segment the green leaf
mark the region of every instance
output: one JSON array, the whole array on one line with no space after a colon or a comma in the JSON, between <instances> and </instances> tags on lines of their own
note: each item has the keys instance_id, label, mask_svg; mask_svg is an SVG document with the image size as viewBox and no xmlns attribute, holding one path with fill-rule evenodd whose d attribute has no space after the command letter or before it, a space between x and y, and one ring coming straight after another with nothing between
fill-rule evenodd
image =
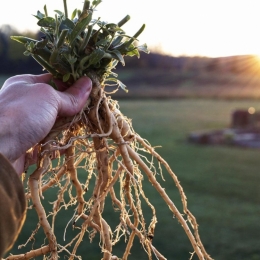
<instances>
[{"instance_id":1,"label":"green leaf","mask_svg":"<svg viewBox=\"0 0 260 260\"><path fill-rule=\"evenodd\" d=\"M63 82L66 82L70 79L70 75L72 74L68 73L62 76L64 77L62 78Z\"/></svg>"},{"instance_id":2,"label":"green leaf","mask_svg":"<svg viewBox=\"0 0 260 260\"><path fill-rule=\"evenodd\" d=\"M91 26L88 26L88 30L86 34L85 33L83 41L80 47L80 52L83 52L85 49L88 43L92 33L93 29L93 25L89 25Z\"/></svg>"},{"instance_id":3,"label":"green leaf","mask_svg":"<svg viewBox=\"0 0 260 260\"><path fill-rule=\"evenodd\" d=\"M71 16L71 20L72 20L76 17L77 13L77 9L75 9L72 14Z\"/></svg>"},{"instance_id":4,"label":"green leaf","mask_svg":"<svg viewBox=\"0 0 260 260\"><path fill-rule=\"evenodd\" d=\"M59 30L61 31L65 29L70 30L68 31L72 31L75 27L75 25L70 19L66 18L67 19L63 19L60 25Z\"/></svg>"},{"instance_id":5,"label":"green leaf","mask_svg":"<svg viewBox=\"0 0 260 260\"><path fill-rule=\"evenodd\" d=\"M31 41L28 46L31 50L33 50L35 46L35 42Z\"/></svg>"},{"instance_id":6,"label":"green leaf","mask_svg":"<svg viewBox=\"0 0 260 260\"><path fill-rule=\"evenodd\" d=\"M35 17L39 19L39 20L45 17L45 14L44 14L39 11L38 10L36 15L32 15Z\"/></svg>"},{"instance_id":7,"label":"green leaf","mask_svg":"<svg viewBox=\"0 0 260 260\"><path fill-rule=\"evenodd\" d=\"M97 49L95 50L90 54L89 59L89 63L88 61L89 65L88 63L89 66L93 64L97 64L104 56L105 55L105 51L104 51L100 49Z\"/></svg>"},{"instance_id":8,"label":"green leaf","mask_svg":"<svg viewBox=\"0 0 260 260\"><path fill-rule=\"evenodd\" d=\"M48 6L44 5L44 10L46 18L48 15L47 7Z\"/></svg>"},{"instance_id":9,"label":"green leaf","mask_svg":"<svg viewBox=\"0 0 260 260\"><path fill-rule=\"evenodd\" d=\"M42 69L45 69L51 73L53 75L58 78L62 78L59 76L61 76L49 63L44 60L40 59L42 58L37 55L33 55L32 53L32 57L44 68Z\"/></svg>"},{"instance_id":10,"label":"green leaf","mask_svg":"<svg viewBox=\"0 0 260 260\"><path fill-rule=\"evenodd\" d=\"M144 44L137 47L138 50L146 53L149 54L150 52L148 49L148 48L147 44Z\"/></svg>"},{"instance_id":11,"label":"green leaf","mask_svg":"<svg viewBox=\"0 0 260 260\"><path fill-rule=\"evenodd\" d=\"M138 49L132 44L126 49L125 54L128 56L132 56L130 57L134 56L137 56L139 59L140 55Z\"/></svg>"},{"instance_id":12,"label":"green leaf","mask_svg":"<svg viewBox=\"0 0 260 260\"><path fill-rule=\"evenodd\" d=\"M23 44L25 44L32 41L36 43L37 41L33 39L23 36L10 36L11 39Z\"/></svg>"},{"instance_id":13,"label":"green leaf","mask_svg":"<svg viewBox=\"0 0 260 260\"><path fill-rule=\"evenodd\" d=\"M101 3L103 1L101 0L94 0L92 3L93 7L95 7Z\"/></svg>"},{"instance_id":14,"label":"green leaf","mask_svg":"<svg viewBox=\"0 0 260 260\"><path fill-rule=\"evenodd\" d=\"M37 24L42 27L52 28L55 29L56 23L55 19L51 17L46 17L41 19L40 19Z\"/></svg>"},{"instance_id":15,"label":"green leaf","mask_svg":"<svg viewBox=\"0 0 260 260\"><path fill-rule=\"evenodd\" d=\"M65 16L64 15L63 12L62 12L58 10L53 10L61 17Z\"/></svg>"},{"instance_id":16,"label":"green leaf","mask_svg":"<svg viewBox=\"0 0 260 260\"><path fill-rule=\"evenodd\" d=\"M57 49L55 49L51 54L51 55L49 59L50 64L52 64L52 65L57 62L57 58L59 53Z\"/></svg>"},{"instance_id":17,"label":"green leaf","mask_svg":"<svg viewBox=\"0 0 260 260\"><path fill-rule=\"evenodd\" d=\"M51 34L50 30L46 29L42 27L41 26L40 30L45 36L47 40L48 38L48 41L53 42L54 42L54 38L52 32Z\"/></svg>"},{"instance_id":18,"label":"green leaf","mask_svg":"<svg viewBox=\"0 0 260 260\"><path fill-rule=\"evenodd\" d=\"M57 48L59 48L63 45L65 40L68 33L68 31L69 30L65 29L63 31L62 29L61 35L60 33L59 39L57 43Z\"/></svg>"},{"instance_id":19,"label":"green leaf","mask_svg":"<svg viewBox=\"0 0 260 260\"><path fill-rule=\"evenodd\" d=\"M100 40L95 44L97 47L101 46L105 47L108 43L108 40L106 39L102 39Z\"/></svg>"},{"instance_id":20,"label":"green leaf","mask_svg":"<svg viewBox=\"0 0 260 260\"><path fill-rule=\"evenodd\" d=\"M90 14L85 18L81 21L82 22L77 23L75 27L71 33L70 38L70 43L71 45L74 41L83 30L85 30L86 26L91 22L92 14Z\"/></svg>"},{"instance_id":21,"label":"green leaf","mask_svg":"<svg viewBox=\"0 0 260 260\"><path fill-rule=\"evenodd\" d=\"M38 41L35 46L35 48L33 48L32 52L34 52L32 53L41 57L41 59L46 60L44 61L48 62L52 53L51 52L47 47L39 48L38 47Z\"/></svg>"},{"instance_id":22,"label":"green leaf","mask_svg":"<svg viewBox=\"0 0 260 260\"><path fill-rule=\"evenodd\" d=\"M122 43L123 38L121 35L119 37L118 35L115 39L115 41L114 39L111 45L113 46L113 48L117 47L123 43L123 41Z\"/></svg>"},{"instance_id":23,"label":"green leaf","mask_svg":"<svg viewBox=\"0 0 260 260\"><path fill-rule=\"evenodd\" d=\"M71 54L66 54L68 55L64 55L65 59L69 62L68 63L72 65L73 64L77 61L77 58L72 56Z\"/></svg>"},{"instance_id":24,"label":"green leaf","mask_svg":"<svg viewBox=\"0 0 260 260\"><path fill-rule=\"evenodd\" d=\"M120 52L121 51L115 50L111 51L108 52L113 55L114 58L121 62L123 66L125 66L125 62L123 56Z\"/></svg>"},{"instance_id":25,"label":"green leaf","mask_svg":"<svg viewBox=\"0 0 260 260\"><path fill-rule=\"evenodd\" d=\"M23 54L26 56L30 56L31 54L32 53L26 50Z\"/></svg>"},{"instance_id":26,"label":"green leaf","mask_svg":"<svg viewBox=\"0 0 260 260\"><path fill-rule=\"evenodd\" d=\"M131 38L128 42L127 48L128 47L136 40L137 40L137 39L142 32L143 32L145 28L145 24L143 24L141 28L137 31L133 37L131 37Z\"/></svg>"},{"instance_id":27,"label":"green leaf","mask_svg":"<svg viewBox=\"0 0 260 260\"><path fill-rule=\"evenodd\" d=\"M128 51L126 54L126 55L131 57L136 56L139 58L140 58L140 54L138 50L139 49L135 49Z\"/></svg>"},{"instance_id":28,"label":"green leaf","mask_svg":"<svg viewBox=\"0 0 260 260\"><path fill-rule=\"evenodd\" d=\"M108 30L113 33L118 32L116 33L121 34L125 32L116 24L110 23L108 24L106 24L106 26L107 30Z\"/></svg>"},{"instance_id":29,"label":"green leaf","mask_svg":"<svg viewBox=\"0 0 260 260\"><path fill-rule=\"evenodd\" d=\"M118 26L120 27L124 25L124 24L130 20L130 16L128 15L126 16L122 19L122 20L118 22Z\"/></svg>"}]
</instances>

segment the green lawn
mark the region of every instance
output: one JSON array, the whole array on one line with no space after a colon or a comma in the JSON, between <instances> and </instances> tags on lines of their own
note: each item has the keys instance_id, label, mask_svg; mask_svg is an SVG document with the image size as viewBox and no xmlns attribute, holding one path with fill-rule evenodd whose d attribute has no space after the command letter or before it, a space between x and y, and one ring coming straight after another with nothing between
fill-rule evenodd
<instances>
[{"instance_id":1,"label":"green lawn","mask_svg":"<svg viewBox=\"0 0 260 260\"><path fill-rule=\"evenodd\" d=\"M197 218L200 225L202 239L209 253L216 259L260 259L260 228L258 221L260 214L260 191L259 186L260 180L259 167L260 169L259 150L214 146L198 146L187 143L186 139L188 132L203 129L217 129L229 126L232 110L239 108L246 108L250 106L260 109L260 104L256 101L238 101L202 100L177 100L165 101L127 102L121 103L121 108L133 121L136 131L149 140L154 146L163 145L158 150L169 163L179 178L186 192L190 208ZM172 249L168 255L168 259L173 259L174 252L178 256L179 244L175 250L170 245L179 235L175 231L171 231L168 225L173 225L168 221L161 234L169 234L169 242L167 246ZM167 178L165 186L168 192L175 188ZM182 256L176 259L188 259ZM167 214L163 212L163 217Z\"/></svg>"},{"instance_id":2,"label":"green lawn","mask_svg":"<svg viewBox=\"0 0 260 260\"><path fill-rule=\"evenodd\" d=\"M188 198L188 206L197 219L202 240L209 254L216 260L260 260L260 226L259 222L260 210L260 191L259 187L260 181L260 150L246 149L224 146L201 146L188 143L187 138L189 132L204 129L217 129L230 126L231 114L234 109L252 106L260 111L260 102L247 100L240 101L192 99L177 100L157 101L150 100L142 101L119 101L121 111L133 120L133 125L136 131L154 146L163 146L156 149L169 163L181 182ZM162 200L147 181L144 188L157 209L158 223L155 234L154 245L170 260L174 259L179 260L189 259L192 249L182 229ZM88 238L80 251L83 259L101 259L101 255L98 247L88 244ZM165 182L161 182L169 195L179 208L180 200L173 181L164 173ZM17 244L24 244L35 227L33 220L35 213L31 212ZM142 251L141 245L137 241L129 259L147 259ZM61 226L56 226L62 237L65 226L72 216L66 210L59 222ZM45 196L45 202L50 201L54 191ZM24 249L18 251L16 245L12 253L22 253ZM120 256L121 249L120 244L115 251ZM67 235L72 232L70 226L67 230ZM108 221L114 222L108 216ZM31 249L31 243L27 248Z\"/></svg>"}]
</instances>

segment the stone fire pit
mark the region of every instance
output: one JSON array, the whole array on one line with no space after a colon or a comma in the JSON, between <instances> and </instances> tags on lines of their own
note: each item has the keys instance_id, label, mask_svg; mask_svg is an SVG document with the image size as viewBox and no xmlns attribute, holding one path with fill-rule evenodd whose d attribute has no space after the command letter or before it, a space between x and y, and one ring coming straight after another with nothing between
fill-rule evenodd
<instances>
[{"instance_id":1,"label":"stone fire pit","mask_svg":"<svg viewBox=\"0 0 260 260\"><path fill-rule=\"evenodd\" d=\"M260 148L260 112L257 113L251 108L247 110L237 110L232 114L232 118L231 127L223 129L210 131L198 131L190 133L188 137L189 142L200 144L211 144L215 145L219 144L226 145L232 145L236 146L256 148Z\"/></svg>"}]
</instances>

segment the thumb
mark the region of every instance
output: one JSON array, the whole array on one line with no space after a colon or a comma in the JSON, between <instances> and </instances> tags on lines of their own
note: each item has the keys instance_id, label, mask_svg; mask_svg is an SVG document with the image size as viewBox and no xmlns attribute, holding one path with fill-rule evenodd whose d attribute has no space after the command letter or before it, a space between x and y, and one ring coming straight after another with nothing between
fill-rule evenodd
<instances>
[{"instance_id":1,"label":"thumb","mask_svg":"<svg viewBox=\"0 0 260 260\"><path fill-rule=\"evenodd\" d=\"M89 77L84 76L79 79L71 86L65 91L63 92L58 92L59 98L59 108L58 115L61 116L72 116L78 113L84 106L90 94L92 87L92 83Z\"/></svg>"}]
</instances>

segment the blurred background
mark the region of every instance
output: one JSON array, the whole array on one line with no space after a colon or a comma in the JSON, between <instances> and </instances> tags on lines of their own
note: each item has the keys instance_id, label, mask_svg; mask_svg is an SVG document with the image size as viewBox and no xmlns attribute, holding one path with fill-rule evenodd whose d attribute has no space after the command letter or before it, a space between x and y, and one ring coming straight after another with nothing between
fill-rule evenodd
<instances>
[{"instance_id":1,"label":"blurred background","mask_svg":"<svg viewBox=\"0 0 260 260\"><path fill-rule=\"evenodd\" d=\"M131 0L105 0L97 7L96 15L106 21L117 22L129 13L131 20L123 27L131 36L145 23L147 27L139 39L140 44L147 43L151 54L141 53L141 58L126 58L126 67L118 66L116 71L119 75L119 79L127 86L129 93L120 90L112 96L119 101L121 111L132 120L135 130L155 147L160 146L157 150L168 162L178 177L188 198L188 206L197 219L202 240L207 251L216 260L260 260L260 226L259 222L260 210L260 159L260 35L259 0L210 0L162 0L158 2ZM22 1L6 1L0 12L0 86L4 83L5 79L13 75L27 73L38 74L43 72L41 67L31 58L23 55L24 47L10 39L10 35L26 35L37 40L39 32L34 15L46 5L50 14L55 10L63 10L63 1L41 0L36 1L24 0ZM146 182L148 196L157 209L159 222L155 232L154 245L169 259L189 259L192 249L182 229L150 185ZM23 253L25 248L18 250L18 245L25 242L36 227L35 214L32 212L12 253ZM176 205L180 207L180 199L172 181L165 172L162 184ZM101 259L101 254L99 248L88 246L80 249L83 259ZM138 241L129 259L147 259ZM83 0L67 0L70 14L76 8L81 9ZM71 215L64 216L59 227L62 234ZM120 256L122 244L115 248ZM47 204L51 198L51 194L44 197ZM32 248L32 244L28 243L27 250Z\"/></svg>"}]
</instances>

